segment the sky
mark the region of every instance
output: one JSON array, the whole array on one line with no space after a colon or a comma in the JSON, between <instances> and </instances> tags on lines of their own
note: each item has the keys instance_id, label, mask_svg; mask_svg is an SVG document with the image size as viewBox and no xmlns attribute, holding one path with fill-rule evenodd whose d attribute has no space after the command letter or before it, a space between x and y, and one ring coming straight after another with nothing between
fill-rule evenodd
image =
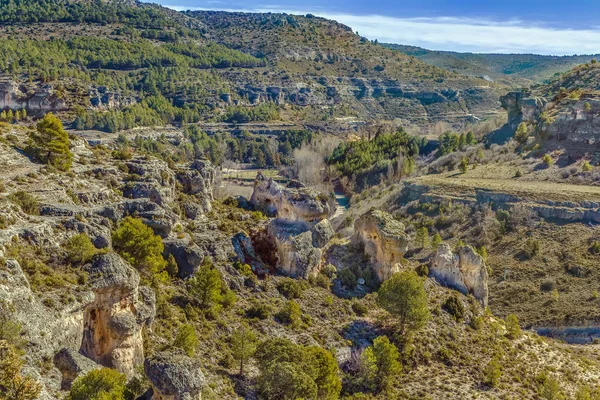
<instances>
[{"instance_id":1,"label":"sky","mask_svg":"<svg viewBox=\"0 0 600 400\"><path fill-rule=\"evenodd\" d=\"M589 54L600 54L600 0L594 0L438 0L244 0L145 0L159 3L165 6L179 10L196 9L259 12L283 12L295 14L305 14L310 13L344 23L371 40L417 46L435 50L488 53L530 53L554 55Z\"/></svg>"}]
</instances>

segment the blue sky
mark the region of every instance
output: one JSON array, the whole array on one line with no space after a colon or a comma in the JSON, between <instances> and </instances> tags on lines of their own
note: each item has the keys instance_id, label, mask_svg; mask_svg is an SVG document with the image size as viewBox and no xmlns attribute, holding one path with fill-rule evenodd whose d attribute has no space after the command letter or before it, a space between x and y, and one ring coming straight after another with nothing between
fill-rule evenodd
<instances>
[{"instance_id":1,"label":"blue sky","mask_svg":"<svg viewBox=\"0 0 600 400\"><path fill-rule=\"evenodd\" d=\"M413 45L438 50L482 52L555 54L559 55L600 53L600 0L577 0L573 1L541 0L393 0L250 0L152 0L163 5L180 10L191 9L234 10L260 12L283 12L301 14L310 13L339 21L350 26L364 36L381 41Z\"/></svg>"}]
</instances>

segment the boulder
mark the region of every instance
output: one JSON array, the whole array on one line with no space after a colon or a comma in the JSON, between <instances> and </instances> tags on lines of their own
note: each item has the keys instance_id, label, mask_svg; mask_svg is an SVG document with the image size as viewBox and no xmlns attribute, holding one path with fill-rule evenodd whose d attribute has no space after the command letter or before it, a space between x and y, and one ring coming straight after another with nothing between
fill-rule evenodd
<instances>
[{"instance_id":1,"label":"boulder","mask_svg":"<svg viewBox=\"0 0 600 400\"><path fill-rule=\"evenodd\" d=\"M430 277L435 278L439 283L443 285L459 291L465 295L472 294L485 308L488 303L488 273L483 258L470 246L464 246L459 249L458 253L454 253L449 245L445 244L440 244L431 262L429 269Z\"/></svg>"},{"instance_id":2,"label":"boulder","mask_svg":"<svg viewBox=\"0 0 600 400\"><path fill-rule=\"evenodd\" d=\"M207 160L195 160L188 168L177 171L177 177L183 186L183 189L186 194L194 195L199 201L200 206L204 213L212 211L213 189L216 171L215 167Z\"/></svg>"},{"instance_id":3,"label":"boulder","mask_svg":"<svg viewBox=\"0 0 600 400\"><path fill-rule=\"evenodd\" d=\"M72 382L80 375L84 375L91 371L100 367L99 365L90 359L84 356L75 350L67 348L63 348L55 355L53 360L56 367L61 372L63 379L61 387L67 391L70 387Z\"/></svg>"},{"instance_id":4,"label":"boulder","mask_svg":"<svg viewBox=\"0 0 600 400\"><path fill-rule=\"evenodd\" d=\"M259 210L263 211L266 215L290 222L300 222L308 224L313 224L327 218L334 210L327 196L315 190L298 185L285 188L272 179L266 179L260 172L255 180L253 193L249 203Z\"/></svg>"},{"instance_id":5,"label":"boulder","mask_svg":"<svg viewBox=\"0 0 600 400\"><path fill-rule=\"evenodd\" d=\"M355 221L352 242L355 246L363 246L365 254L369 256L375 272L380 281L384 281L390 278L394 273L399 271L399 264L408 248L409 237L405 232L404 225L385 212L378 210L370 210Z\"/></svg>"},{"instance_id":6,"label":"boulder","mask_svg":"<svg viewBox=\"0 0 600 400\"><path fill-rule=\"evenodd\" d=\"M172 239L163 240L164 246L164 256L167 257L172 254L178 266L178 276L183 279L187 278L194 274L204 259L205 253L196 244L188 242L190 240Z\"/></svg>"},{"instance_id":7,"label":"boulder","mask_svg":"<svg viewBox=\"0 0 600 400\"><path fill-rule=\"evenodd\" d=\"M327 218L318 223L311 229L312 233L312 243L313 247L320 248L324 248L334 235L335 233L331 224Z\"/></svg>"},{"instance_id":8,"label":"boulder","mask_svg":"<svg viewBox=\"0 0 600 400\"><path fill-rule=\"evenodd\" d=\"M170 211L153 202L148 199L135 199L133 200L127 200L119 203L101 207L95 210L95 214L107 218L113 222L117 222L123 218L132 215L139 217L143 220L145 224L153 229L154 233L164 238L168 237L176 220L176 216Z\"/></svg>"},{"instance_id":9,"label":"boulder","mask_svg":"<svg viewBox=\"0 0 600 400\"><path fill-rule=\"evenodd\" d=\"M100 364L120 371L128 375L133 374L135 366L143 361L143 345L142 328L151 324L155 314L155 303L154 294L150 288L140 288L139 283L140 279L137 271L116 254L112 253L96 255L91 263L84 267L89 274L89 283L94 293L94 301L84 309L83 337L80 352L84 355Z\"/></svg>"},{"instance_id":10,"label":"boulder","mask_svg":"<svg viewBox=\"0 0 600 400\"><path fill-rule=\"evenodd\" d=\"M205 377L201 370L200 362L187 356L179 349L164 352L160 352L149 358L144 361L144 371L151 383L153 392L151 400L200 400L202 390L205 385Z\"/></svg>"},{"instance_id":11,"label":"boulder","mask_svg":"<svg viewBox=\"0 0 600 400\"><path fill-rule=\"evenodd\" d=\"M272 243L272 247L275 248L275 258L276 262L274 266L281 272L293 277L297 277L307 279L310 275L314 275L319 270L322 253L322 249L313 246L313 232L307 229L304 224L290 223L284 222L277 220L273 220L268 226L266 230L266 238Z\"/></svg>"}]
</instances>

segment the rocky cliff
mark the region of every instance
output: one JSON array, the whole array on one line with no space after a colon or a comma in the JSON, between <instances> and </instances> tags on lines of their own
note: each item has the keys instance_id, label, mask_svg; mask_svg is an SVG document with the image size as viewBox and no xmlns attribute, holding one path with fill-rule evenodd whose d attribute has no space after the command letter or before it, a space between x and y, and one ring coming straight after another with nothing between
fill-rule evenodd
<instances>
[{"instance_id":1,"label":"rocky cliff","mask_svg":"<svg viewBox=\"0 0 600 400\"><path fill-rule=\"evenodd\" d=\"M449 245L443 244L438 246L437 252L431 261L429 269L430 276L434 278L443 285L459 291L464 294L472 294L485 308L488 303L488 273L483 258L470 246L462 246L455 254Z\"/></svg>"},{"instance_id":2,"label":"rocky cliff","mask_svg":"<svg viewBox=\"0 0 600 400\"><path fill-rule=\"evenodd\" d=\"M409 237L405 232L404 225L385 212L378 210L370 210L354 222L354 234L352 241L354 245L363 247L365 254L370 257L375 272L381 282L391 277L394 273L399 271L399 264L408 248Z\"/></svg>"},{"instance_id":3,"label":"rocky cliff","mask_svg":"<svg viewBox=\"0 0 600 400\"><path fill-rule=\"evenodd\" d=\"M90 285L94 293L94 300L84 309L83 339L81 345L81 353L100 364L113 368L130 375L134 372L134 367L144 360L142 329L150 325L155 315L155 296L153 291L149 288L139 286L139 273L117 255L113 253L106 253L95 257L92 263L85 267L90 274Z\"/></svg>"}]
</instances>

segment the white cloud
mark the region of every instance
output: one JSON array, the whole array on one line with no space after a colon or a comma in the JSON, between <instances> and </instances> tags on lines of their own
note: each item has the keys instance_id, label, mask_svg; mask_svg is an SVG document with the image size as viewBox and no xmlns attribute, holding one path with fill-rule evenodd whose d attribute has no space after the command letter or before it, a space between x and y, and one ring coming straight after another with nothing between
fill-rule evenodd
<instances>
[{"instance_id":1,"label":"white cloud","mask_svg":"<svg viewBox=\"0 0 600 400\"><path fill-rule=\"evenodd\" d=\"M502 53L530 53L556 55L589 54L600 54L600 30L590 29L574 29L554 28L518 20L498 21L452 17L395 18L378 15L355 15L319 10L308 11L283 9L276 6L268 6L234 11L259 12L285 12L295 14L311 13L346 24L363 36L383 42L396 43L423 47L428 49L469 52ZM166 6L181 10L189 7Z\"/></svg>"}]
</instances>

